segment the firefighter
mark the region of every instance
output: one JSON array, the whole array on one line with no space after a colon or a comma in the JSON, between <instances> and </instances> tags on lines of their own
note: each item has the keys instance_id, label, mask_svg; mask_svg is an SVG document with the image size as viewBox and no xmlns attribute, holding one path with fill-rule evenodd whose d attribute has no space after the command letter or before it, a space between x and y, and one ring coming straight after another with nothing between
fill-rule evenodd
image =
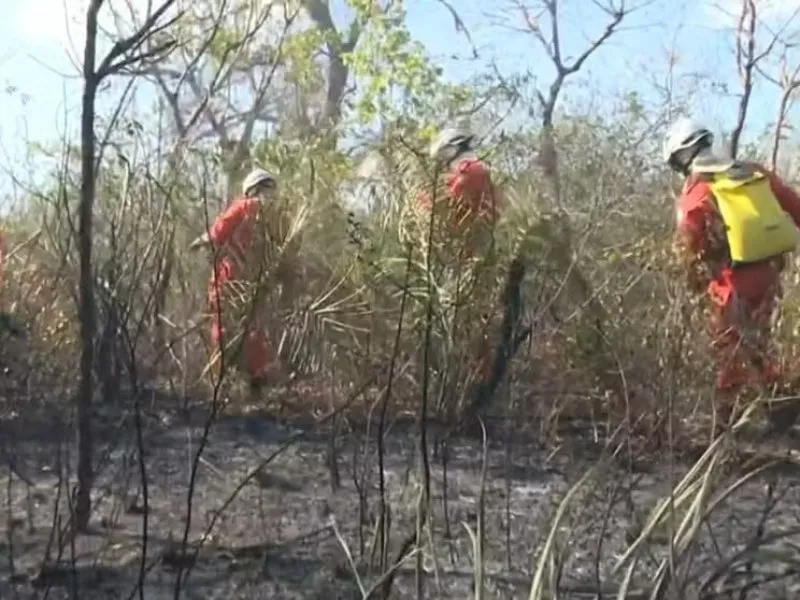
<instances>
[{"instance_id":1,"label":"firefighter","mask_svg":"<svg viewBox=\"0 0 800 600\"><path fill-rule=\"evenodd\" d=\"M800 219L800 196L786 185L774 172L755 162L741 162L716 155L712 148L714 137L708 128L689 119L680 119L669 129L663 145L663 158L670 168L686 178L676 206L677 227L676 236L677 248L685 261L690 289L699 293L705 288L708 298L710 323L716 366L716 388L724 403L731 405L739 391L746 387L768 388L781 381L782 375L771 346L771 325L777 302L781 295L781 273L785 266L786 256L796 246Z\"/></svg>"},{"instance_id":2,"label":"firefighter","mask_svg":"<svg viewBox=\"0 0 800 600\"><path fill-rule=\"evenodd\" d=\"M265 205L277 197L277 181L267 170L257 168L246 176L242 185L243 196L235 200L218 216L209 230L191 243L190 248L212 247L215 251L214 265L208 287L208 299L211 316L211 345L222 353L222 348L230 343L231 332L227 330L233 322L244 323L241 342L240 366L246 371L252 392L278 376L277 357L266 336L264 301L257 293L254 299L242 305L242 296L253 296L246 293L260 285L258 278L263 276L264 270L262 266L265 231L263 219Z\"/></svg>"},{"instance_id":3,"label":"firefighter","mask_svg":"<svg viewBox=\"0 0 800 600\"><path fill-rule=\"evenodd\" d=\"M488 336L492 317L502 313L492 303L496 300L493 285L495 275L494 238L496 222L500 214L499 195L492 181L489 167L476 156L473 133L463 127L446 127L431 141L428 154L434 162L440 175L441 192L432 194L428 191L420 195L417 216L421 247L426 250L432 218L435 232L432 237L433 249L429 254L443 264L437 266L458 274L460 292L464 308L460 309L462 329L469 339L469 353L472 358L467 370L480 380L486 377L491 365L491 346Z\"/></svg>"},{"instance_id":4,"label":"firefighter","mask_svg":"<svg viewBox=\"0 0 800 600\"><path fill-rule=\"evenodd\" d=\"M431 143L429 150L430 156L442 170L444 183L444 197L438 202L444 206L445 215L444 222L440 224L463 243L462 249L465 255L472 256L477 253L485 253L490 251L495 224L500 212L499 195L492 182L488 166L477 157L474 147L474 134L466 129L458 127L447 127L440 132ZM420 200L424 214L432 209L431 194L423 194Z\"/></svg>"}]
</instances>

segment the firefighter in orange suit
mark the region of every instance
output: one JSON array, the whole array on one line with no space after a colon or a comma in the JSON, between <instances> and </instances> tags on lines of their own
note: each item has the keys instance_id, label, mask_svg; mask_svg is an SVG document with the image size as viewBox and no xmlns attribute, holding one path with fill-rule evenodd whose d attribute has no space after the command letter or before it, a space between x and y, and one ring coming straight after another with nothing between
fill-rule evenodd
<instances>
[{"instance_id":1,"label":"firefighter in orange suit","mask_svg":"<svg viewBox=\"0 0 800 600\"><path fill-rule=\"evenodd\" d=\"M223 343L227 345L233 332L225 331L224 323L231 323L226 312L234 312L236 291L259 282L249 281L252 274L262 271L255 264L264 257L259 255L259 237L264 235L263 219L264 205L276 197L277 185L275 178L266 170L256 169L246 176L242 186L243 196L234 200L216 219L208 231L191 244L190 249L212 246L216 249L215 260L208 286L208 297L211 316L211 344L221 352ZM248 312L241 344L241 363L249 377L251 388L255 390L277 375L277 357L266 336L264 311L261 306L243 308Z\"/></svg>"},{"instance_id":2,"label":"firefighter in orange suit","mask_svg":"<svg viewBox=\"0 0 800 600\"><path fill-rule=\"evenodd\" d=\"M435 207L434 228L434 242L439 241L437 252L447 262L474 265L473 297L467 300L472 308L478 307L480 322L463 314L469 322L462 325L474 330L470 335L470 352L473 359L469 369L480 378L486 377L491 364L491 350L488 338L488 330L491 314L497 308L483 306L488 302L494 302L494 290L484 289L495 275L493 263L495 225L501 211L500 198L487 165L477 157L474 146L475 134L461 127L447 127L440 131L430 145L429 156L437 163L443 185L441 194L422 193L419 199L420 232L425 245L432 211Z\"/></svg>"},{"instance_id":3,"label":"firefighter in orange suit","mask_svg":"<svg viewBox=\"0 0 800 600\"><path fill-rule=\"evenodd\" d=\"M676 240L687 264L690 287L697 291L705 289L709 299L710 325L716 357L716 389L725 396L746 386L770 386L781 380L781 373L771 348L771 323L781 291L781 273L784 268L787 252L792 250L800 223L800 196L771 171L758 163L736 161L716 155L712 150L713 136L706 126L683 118L671 126L664 143L663 158L671 168L686 178L676 206L677 225ZM759 200L764 207L777 201L774 213L778 221L785 218L783 241L770 234L766 225L763 233L759 233L757 221L749 218L741 236L762 236L764 240L730 239L737 231L738 225L726 221L721 192L715 192L714 182L721 177L741 183L739 189L763 190L765 200ZM760 248L756 260L735 260L732 254L732 243L738 253L740 248ZM769 250L770 238L777 244L773 251ZM728 221L736 217L735 212L728 212Z\"/></svg>"}]
</instances>

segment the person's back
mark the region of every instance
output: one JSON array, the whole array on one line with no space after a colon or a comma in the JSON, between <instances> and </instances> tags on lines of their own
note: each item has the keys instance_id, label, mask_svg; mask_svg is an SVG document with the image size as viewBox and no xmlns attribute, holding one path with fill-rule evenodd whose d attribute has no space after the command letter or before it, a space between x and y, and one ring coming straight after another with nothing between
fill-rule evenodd
<instances>
[{"instance_id":1,"label":"person's back","mask_svg":"<svg viewBox=\"0 0 800 600\"><path fill-rule=\"evenodd\" d=\"M445 182L451 203L452 216L454 223L457 227L469 227L477 220L495 223L499 215L498 194L492 182L489 170L485 163L473 156L466 156L460 158L453 163L445 176Z\"/></svg>"},{"instance_id":2,"label":"person's back","mask_svg":"<svg viewBox=\"0 0 800 600\"><path fill-rule=\"evenodd\" d=\"M243 270L246 264L252 261L253 245L256 238L256 222L262 203L257 199L250 197L244 196L235 199L217 216L208 232L209 242L217 249L220 261L230 262L230 268L238 271Z\"/></svg>"},{"instance_id":3,"label":"person's back","mask_svg":"<svg viewBox=\"0 0 800 600\"><path fill-rule=\"evenodd\" d=\"M476 156L473 146L473 135L468 131L458 128L446 128L431 143L429 154L437 163L442 172L443 194L436 198L437 213L434 217L434 239L438 240L457 256L472 257L482 257L490 250L496 222L501 210L501 197L492 180L488 166ZM426 190L419 198L420 211L418 218L418 228L425 242L428 234L433 194Z\"/></svg>"},{"instance_id":4,"label":"person's back","mask_svg":"<svg viewBox=\"0 0 800 600\"><path fill-rule=\"evenodd\" d=\"M745 178L755 175L763 175L780 207L792 220L796 226L800 226L800 197L783 183L777 175L759 163L731 161L725 170L720 169L708 171L694 167L686 180L677 207L678 224L677 231L681 244L689 254L689 261L695 271L692 275L696 280L695 287L705 283L710 293L723 303L727 302L732 289L736 288L745 295L752 287L759 288L775 278L784 267L785 253L777 246L774 253L769 259L736 264L731 255L730 230L725 223L712 187L711 179L717 173L730 177Z\"/></svg>"},{"instance_id":5,"label":"person's back","mask_svg":"<svg viewBox=\"0 0 800 600\"><path fill-rule=\"evenodd\" d=\"M470 377L482 379L488 375L491 364L490 330L501 315L497 305L496 275L497 257L493 250L496 221L500 213L499 196L487 165L477 157L473 146L474 134L460 127L449 127L441 131L430 144L429 153L440 176L436 190L425 189L417 200L415 229L420 242L419 249L434 261L433 268L440 278L438 284L450 290L463 304L457 313L460 319L457 329L462 340L467 360L466 370ZM433 247L428 247L429 238Z\"/></svg>"}]
</instances>

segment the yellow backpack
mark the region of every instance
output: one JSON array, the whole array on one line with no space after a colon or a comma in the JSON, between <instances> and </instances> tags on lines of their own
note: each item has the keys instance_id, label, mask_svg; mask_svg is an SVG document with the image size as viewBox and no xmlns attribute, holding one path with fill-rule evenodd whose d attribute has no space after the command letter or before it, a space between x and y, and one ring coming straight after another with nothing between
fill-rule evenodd
<instances>
[{"instance_id":1,"label":"yellow backpack","mask_svg":"<svg viewBox=\"0 0 800 600\"><path fill-rule=\"evenodd\" d=\"M731 259L734 265L752 263L775 257L795 250L800 233L791 218L786 214L772 191L769 181L765 174L735 166L726 172L710 174L708 183L713 194L725 226Z\"/></svg>"}]
</instances>

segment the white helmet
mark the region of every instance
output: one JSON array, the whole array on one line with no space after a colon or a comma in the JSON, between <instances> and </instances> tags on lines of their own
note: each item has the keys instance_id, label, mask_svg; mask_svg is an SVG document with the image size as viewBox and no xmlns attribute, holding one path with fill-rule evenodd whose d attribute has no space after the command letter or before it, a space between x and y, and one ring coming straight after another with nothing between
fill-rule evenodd
<instances>
[{"instance_id":1,"label":"white helmet","mask_svg":"<svg viewBox=\"0 0 800 600\"><path fill-rule=\"evenodd\" d=\"M256 168L245 177L242 184L242 191L246 196L250 190L255 187L266 184L270 187L274 187L276 183L275 178L267 171L260 168Z\"/></svg>"},{"instance_id":2,"label":"white helmet","mask_svg":"<svg viewBox=\"0 0 800 600\"><path fill-rule=\"evenodd\" d=\"M438 134L431 143L429 149L429 154L432 159L446 160L452 159L458 146L462 144L468 144L475 138L474 134L465 128L457 127L447 127Z\"/></svg>"},{"instance_id":3,"label":"white helmet","mask_svg":"<svg viewBox=\"0 0 800 600\"><path fill-rule=\"evenodd\" d=\"M706 140L709 145L713 144L713 133L706 127L687 118L681 118L672 124L665 138L663 145L663 160L668 163L677 152L691 147L701 141Z\"/></svg>"}]
</instances>

